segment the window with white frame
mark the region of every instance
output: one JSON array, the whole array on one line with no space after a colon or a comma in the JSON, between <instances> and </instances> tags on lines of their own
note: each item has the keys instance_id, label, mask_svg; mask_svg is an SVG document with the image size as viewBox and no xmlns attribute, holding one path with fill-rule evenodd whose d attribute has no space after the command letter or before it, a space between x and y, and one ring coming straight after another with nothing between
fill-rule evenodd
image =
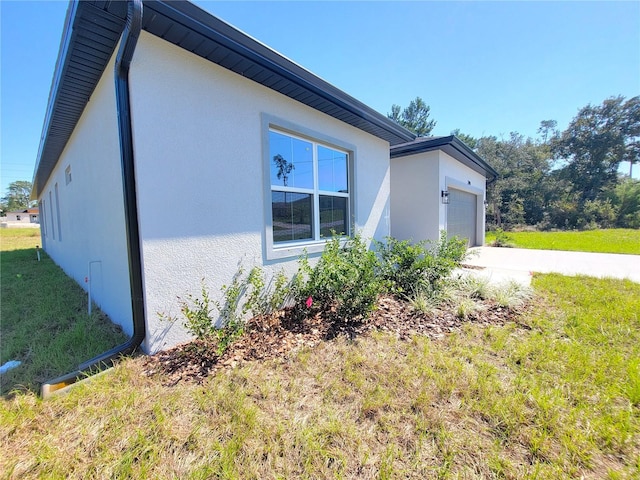
<instances>
[{"instance_id":1,"label":"window with white frame","mask_svg":"<svg viewBox=\"0 0 640 480\"><path fill-rule=\"evenodd\" d=\"M320 241L335 234L341 236L350 235L350 153L346 151L324 143L270 128L269 133L269 169L271 192L271 230L273 246L277 247L292 244Z\"/></svg>"}]
</instances>

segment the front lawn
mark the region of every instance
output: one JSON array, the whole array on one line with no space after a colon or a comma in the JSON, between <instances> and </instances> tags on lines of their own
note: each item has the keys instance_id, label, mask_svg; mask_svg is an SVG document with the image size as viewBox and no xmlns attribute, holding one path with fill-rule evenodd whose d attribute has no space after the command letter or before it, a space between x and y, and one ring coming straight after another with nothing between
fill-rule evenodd
<instances>
[{"instance_id":1,"label":"front lawn","mask_svg":"<svg viewBox=\"0 0 640 480\"><path fill-rule=\"evenodd\" d=\"M640 254L640 229L605 229L603 230L575 231L543 232L506 232L509 242L515 247L520 248L550 250L577 251L603 253ZM489 246L496 238L496 232L486 232L485 243Z\"/></svg>"},{"instance_id":2,"label":"front lawn","mask_svg":"<svg viewBox=\"0 0 640 480\"><path fill-rule=\"evenodd\" d=\"M349 340L339 337L288 357L233 365L199 381L178 381L147 358L128 359L91 383L77 385L69 394L42 401L29 391L0 401L0 470L10 478L348 478L417 479L440 478L639 478L640 467L640 284L619 280L539 275L533 278L537 304L513 323L486 325L471 323L439 340L419 335L403 341L392 334L375 332Z\"/></svg>"}]
</instances>

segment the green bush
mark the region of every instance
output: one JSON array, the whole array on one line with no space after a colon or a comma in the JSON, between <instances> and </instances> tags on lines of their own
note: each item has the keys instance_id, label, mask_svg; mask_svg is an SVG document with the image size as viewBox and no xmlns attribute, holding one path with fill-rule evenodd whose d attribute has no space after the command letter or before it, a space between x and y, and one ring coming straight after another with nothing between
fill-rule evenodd
<instances>
[{"instance_id":1,"label":"green bush","mask_svg":"<svg viewBox=\"0 0 640 480\"><path fill-rule=\"evenodd\" d=\"M230 285L223 285L221 289L224 296L224 303L222 304L216 301L212 302L220 314L219 328L215 329L214 333L217 338L217 350L220 355L225 352L230 345L243 334L245 322L241 313L239 313L239 305L241 300L247 289L247 279L242 279L243 269L241 268L234 276Z\"/></svg>"},{"instance_id":2,"label":"green bush","mask_svg":"<svg viewBox=\"0 0 640 480\"><path fill-rule=\"evenodd\" d=\"M420 242L413 244L406 240L402 241L387 236L385 243L376 242L380 260L379 275L385 286L390 293L408 295L420 291L434 291L439 289L441 281L449 275L466 257L466 242L455 237L448 239L445 231L441 231L439 242Z\"/></svg>"},{"instance_id":3,"label":"green bush","mask_svg":"<svg viewBox=\"0 0 640 480\"><path fill-rule=\"evenodd\" d=\"M460 266L463 261L468 257L467 247L467 243L465 239L461 239L456 236L448 239L446 231L442 230L440 233L440 240L430 249L430 253L435 259L433 267L427 276L431 284L434 285L449 276L454 269Z\"/></svg>"},{"instance_id":4,"label":"green bush","mask_svg":"<svg viewBox=\"0 0 640 480\"><path fill-rule=\"evenodd\" d=\"M201 282L201 298L188 294L186 300L179 298L181 312L185 319L183 323L186 330L197 338L201 340L209 337L215 333L215 323L212 319L212 314L211 301L203 279ZM167 319L172 320L172 318Z\"/></svg>"},{"instance_id":5,"label":"green bush","mask_svg":"<svg viewBox=\"0 0 640 480\"><path fill-rule=\"evenodd\" d=\"M501 228L497 228L495 231L495 238L490 245L494 247L513 248L514 246L513 242L513 238L508 234Z\"/></svg>"},{"instance_id":6,"label":"green bush","mask_svg":"<svg viewBox=\"0 0 640 480\"><path fill-rule=\"evenodd\" d=\"M241 268L234 277L230 285L223 285L221 289L224 297L223 303L211 299L203 278L201 282L201 297L188 294L185 301L179 297L181 313L184 317L183 325L187 331L198 339L208 341L215 338L218 354L222 354L235 340L241 336L244 330L244 319L238 308L241 298L245 295L248 279L242 279L243 269ZM218 310L219 322L215 323L213 309Z\"/></svg>"},{"instance_id":7,"label":"green bush","mask_svg":"<svg viewBox=\"0 0 640 480\"><path fill-rule=\"evenodd\" d=\"M596 199L592 201L588 200L584 203L583 212L584 223L579 226L588 229L610 228L614 226L616 218L616 210L612 203L609 199L603 200Z\"/></svg>"},{"instance_id":8,"label":"green bush","mask_svg":"<svg viewBox=\"0 0 640 480\"><path fill-rule=\"evenodd\" d=\"M188 294L185 301L179 297L181 313L184 317L183 325L188 332L200 340L211 340L215 338L218 354L222 354L235 340L241 336L244 330L244 323L242 315L238 313L238 305L246 290L247 279L242 279L243 270L240 269L229 286L223 285L221 289L224 296L224 304L210 298L209 293L205 285L204 278L201 282L201 298ZM213 309L217 310L220 318L219 325L214 321ZM169 320L174 320L171 317L160 316Z\"/></svg>"},{"instance_id":9,"label":"green bush","mask_svg":"<svg viewBox=\"0 0 640 480\"><path fill-rule=\"evenodd\" d=\"M631 228L636 229L640 228L640 180L628 178L623 178L616 186L613 192L613 201L617 208L616 226L623 228Z\"/></svg>"},{"instance_id":10,"label":"green bush","mask_svg":"<svg viewBox=\"0 0 640 480\"><path fill-rule=\"evenodd\" d=\"M375 307L378 295L382 292L382 286L376 274L378 263L375 253L369 250L359 234L342 245L340 238L334 237L327 242L323 253L314 268L310 267L306 254L300 260L300 270L294 281L298 306L303 305L329 312L335 309L335 315L344 320L361 320L367 317Z\"/></svg>"},{"instance_id":11,"label":"green bush","mask_svg":"<svg viewBox=\"0 0 640 480\"><path fill-rule=\"evenodd\" d=\"M371 251L360 235L344 240L335 236L326 242L324 251L315 266L311 267L306 253L300 259L298 272L289 283L283 272L279 272L268 286L265 281L264 272L256 266L245 276L241 267L230 284L222 286L223 302L211 300L203 280L200 297L188 295L186 301L180 299L181 311L185 319L184 324L187 331L199 339L216 339L218 352L222 353L243 333L247 314L257 317L267 315L283 307L289 298L293 298L300 314L307 314L309 310L330 313L343 320L356 321L365 320L375 308L378 296L384 291L408 295L420 291L435 292L441 283L466 256L466 243L456 238L449 239L443 231L440 238L430 249L425 242L414 245L388 237L386 244L378 243L379 259L375 252ZM220 319L217 326L212 311L217 310Z\"/></svg>"},{"instance_id":12,"label":"green bush","mask_svg":"<svg viewBox=\"0 0 640 480\"><path fill-rule=\"evenodd\" d=\"M379 273L388 291L395 294L407 294L414 291L421 291L428 285L427 274L433 263L433 258L426 248L426 241L413 244L406 240L401 241L388 236L385 243L376 242L377 251L380 257L380 269Z\"/></svg>"},{"instance_id":13,"label":"green bush","mask_svg":"<svg viewBox=\"0 0 640 480\"><path fill-rule=\"evenodd\" d=\"M243 315L250 312L253 317L261 317L266 316L282 308L291 294L291 286L283 271L279 271L273 278L269 284L265 283L264 273L260 267L254 267L250 272L245 282L246 288L244 293L246 297L242 310Z\"/></svg>"}]
</instances>

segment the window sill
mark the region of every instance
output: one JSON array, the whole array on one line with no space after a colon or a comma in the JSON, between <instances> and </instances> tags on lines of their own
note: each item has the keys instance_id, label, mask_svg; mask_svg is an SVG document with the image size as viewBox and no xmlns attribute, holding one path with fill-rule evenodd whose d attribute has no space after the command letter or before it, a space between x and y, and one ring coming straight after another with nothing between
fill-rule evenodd
<instances>
[{"instance_id":1,"label":"window sill","mask_svg":"<svg viewBox=\"0 0 640 480\"><path fill-rule=\"evenodd\" d=\"M318 241L311 241L292 244L288 244L277 246L273 246L267 249L266 256L268 260L275 260L297 258L305 253L310 254L322 253L329 238ZM340 238L341 247L345 245L350 238L345 236Z\"/></svg>"}]
</instances>

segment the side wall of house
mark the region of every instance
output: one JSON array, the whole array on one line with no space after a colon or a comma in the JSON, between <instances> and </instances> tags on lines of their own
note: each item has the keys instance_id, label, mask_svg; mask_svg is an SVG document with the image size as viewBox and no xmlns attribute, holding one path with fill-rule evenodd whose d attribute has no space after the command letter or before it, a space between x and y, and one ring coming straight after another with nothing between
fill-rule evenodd
<instances>
[{"instance_id":1,"label":"side wall of house","mask_svg":"<svg viewBox=\"0 0 640 480\"><path fill-rule=\"evenodd\" d=\"M266 249L267 216L271 206L265 170L265 141L269 122L305 136L335 139L335 145L352 145L355 179L352 185L353 211L356 227L365 238L384 238L389 232L389 144L383 141L181 49L143 31L132 64L132 101L140 224L144 264L145 300L148 329L146 349L153 352L189 339L181 320L171 323L159 317L180 317L178 296L199 295L202 278L214 299L220 299L221 286L230 283L241 266L247 271L254 265L261 266L269 276L280 270L292 275L297 265L297 255L269 261Z\"/></svg>"},{"instance_id":2,"label":"side wall of house","mask_svg":"<svg viewBox=\"0 0 640 480\"><path fill-rule=\"evenodd\" d=\"M28 213L20 212L22 213L10 212L4 217L0 217L0 220L8 222L19 223L17 222L24 223L32 223L31 217Z\"/></svg>"},{"instance_id":3,"label":"side wall of house","mask_svg":"<svg viewBox=\"0 0 640 480\"><path fill-rule=\"evenodd\" d=\"M43 247L53 260L85 289L89 288L85 278L91 282L92 298L113 321L121 326L127 334L132 335L131 300L129 286L128 263L125 236L124 212L112 60L106 69L38 200L40 209Z\"/></svg>"},{"instance_id":4,"label":"side wall of house","mask_svg":"<svg viewBox=\"0 0 640 480\"><path fill-rule=\"evenodd\" d=\"M437 240L440 210L441 206L438 174L439 168L439 160L438 151L433 151L392 159L391 167L391 233L396 239L417 241L430 240Z\"/></svg>"},{"instance_id":5,"label":"side wall of house","mask_svg":"<svg viewBox=\"0 0 640 480\"><path fill-rule=\"evenodd\" d=\"M444 152L438 151L440 161L439 190L446 190L453 188L467 192L476 195L476 234L477 242L481 243L484 237L485 221L485 214L484 203L486 187L486 180L485 176L471 169ZM439 229L446 229L446 210L447 206L441 204L439 219Z\"/></svg>"}]
</instances>

